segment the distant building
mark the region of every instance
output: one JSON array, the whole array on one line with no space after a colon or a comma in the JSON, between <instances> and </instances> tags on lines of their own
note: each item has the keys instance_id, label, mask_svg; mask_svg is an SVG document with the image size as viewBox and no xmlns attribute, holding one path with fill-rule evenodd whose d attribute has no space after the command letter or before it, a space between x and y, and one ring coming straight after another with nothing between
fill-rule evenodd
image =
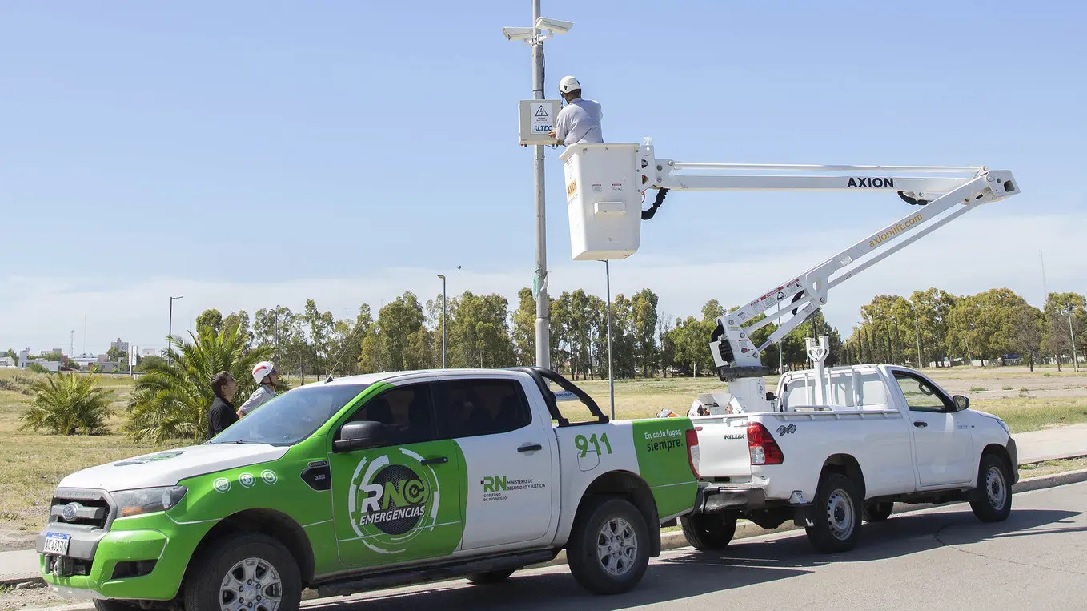
<instances>
[{"instance_id":1,"label":"distant building","mask_svg":"<svg viewBox=\"0 0 1087 611\"><path fill-rule=\"evenodd\" d=\"M129 342L126 342L119 338L110 344L110 349L116 349L118 352L125 353L129 352Z\"/></svg>"},{"instance_id":2,"label":"distant building","mask_svg":"<svg viewBox=\"0 0 1087 611\"><path fill-rule=\"evenodd\" d=\"M16 364L15 360L8 356L0 356L0 368L15 368Z\"/></svg>"}]
</instances>

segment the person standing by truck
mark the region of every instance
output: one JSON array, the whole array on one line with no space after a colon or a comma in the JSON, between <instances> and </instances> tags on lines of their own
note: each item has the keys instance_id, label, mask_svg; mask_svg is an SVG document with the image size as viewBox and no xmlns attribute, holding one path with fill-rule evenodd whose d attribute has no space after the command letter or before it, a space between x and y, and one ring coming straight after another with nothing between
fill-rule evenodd
<instances>
[{"instance_id":1,"label":"person standing by truck","mask_svg":"<svg viewBox=\"0 0 1087 611\"><path fill-rule=\"evenodd\" d=\"M252 376L258 387L242 405L238 411L239 418L243 418L268 401L276 396L275 387L279 380L279 375L273 363L269 361L262 361L255 366L252 371Z\"/></svg>"},{"instance_id":2,"label":"person standing by truck","mask_svg":"<svg viewBox=\"0 0 1087 611\"><path fill-rule=\"evenodd\" d=\"M211 381L211 386L215 397L209 409L208 418L208 430L207 439L211 439L240 419L232 402L237 390L237 383L234 377L227 371L221 371L214 376Z\"/></svg>"}]
</instances>

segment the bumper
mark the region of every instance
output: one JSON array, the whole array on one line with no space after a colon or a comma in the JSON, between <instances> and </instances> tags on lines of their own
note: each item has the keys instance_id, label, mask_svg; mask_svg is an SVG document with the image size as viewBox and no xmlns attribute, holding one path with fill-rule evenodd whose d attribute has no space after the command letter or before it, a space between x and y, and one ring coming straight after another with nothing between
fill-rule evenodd
<instances>
[{"instance_id":1,"label":"bumper","mask_svg":"<svg viewBox=\"0 0 1087 611\"><path fill-rule=\"evenodd\" d=\"M53 522L39 535L36 547L42 579L63 595L75 598L165 600L173 599L178 591L190 556L203 533L185 533L181 536L166 529L143 529L99 531L80 530ZM67 549L65 553L46 552L46 542L51 534L68 535ZM157 522L165 521L175 528L179 526L163 516ZM142 523L152 516L138 518Z\"/></svg>"},{"instance_id":2,"label":"bumper","mask_svg":"<svg viewBox=\"0 0 1087 611\"><path fill-rule=\"evenodd\" d=\"M751 488L734 486L730 487L709 485L710 486L700 486L697 492L693 513L713 513L723 511L730 508L757 508L766 505L766 498L764 490L760 488Z\"/></svg>"}]
</instances>

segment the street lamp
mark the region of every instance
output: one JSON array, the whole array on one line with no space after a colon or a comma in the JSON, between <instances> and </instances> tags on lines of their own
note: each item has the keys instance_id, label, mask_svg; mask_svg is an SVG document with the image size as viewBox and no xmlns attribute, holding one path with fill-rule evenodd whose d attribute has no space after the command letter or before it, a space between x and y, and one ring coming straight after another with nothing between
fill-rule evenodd
<instances>
[{"instance_id":1,"label":"street lamp","mask_svg":"<svg viewBox=\"0 0 1087 611\"><path fill-rule=\"evenodd\" d=\"M609 395L611 415L611 419L615 420L614 386L614 382L612 366L613 361L612 356L612 328L611 305L610 280L610 269L609 260L601 260L605 265L606 289L607 335L608 381L609 379Z\"/></svg>"},{"instance_id":2,"label":"street lamp","mask_svg":"<svg viewBox=\"0 0 1087 611\"><path fill-rule=\"evenodd\" d=\"M544 184L544 145L538 143L534 148L534 165L536 233L536 267L534 283L537 290L536 301L535 349L537 367L550 367L549 305L547 289L545 195ZM502 27L503 35L510 41L517 40L531 45L533 90L533 99L544 100L544 69L543 40L553 35L566 33L573 26L572 22L540 17L540 0L531 0L533 26L529 27Z\"/></svg>"},{"instance_id":3,"label":"street lamp","mask_svg":"<svg viewBox=\"0 0 1087 611\"><path fill-rule=\"evenodd\" d=\"M167 353L169 356L169 346L173 339L172 332L172 308L174 300L179 300L183 298L183 296L169 296L169 322L168 345L168 349ZM172 358L167 360L172 363Z\"/></svg>"},{"instance_id":4,"label":"street lamp","mask_svg":"<svg viewBox=\"0 0 1087 611\"><path fill-rule=\"evenodd\" d=\"M441 279L442 285L442 368L444 369L447 365L447 340L446 295L446 276L440 273L437 277Z\"/></svg>"}]
</instances>

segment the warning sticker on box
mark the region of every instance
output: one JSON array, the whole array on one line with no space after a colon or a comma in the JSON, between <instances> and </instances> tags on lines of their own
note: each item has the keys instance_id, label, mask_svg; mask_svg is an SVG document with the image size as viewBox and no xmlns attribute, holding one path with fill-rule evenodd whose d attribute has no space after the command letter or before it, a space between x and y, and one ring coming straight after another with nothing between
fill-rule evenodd
<instances>
[{"instance_id":1,"label":"warning sticker on box","mask_svg":"<svg viewBox=\"0 0 1087 611\"><path fill-rule=\"evenodd\" d=\"M541 134L545 134L553 129L554 125L554 118L551 113L551 103L533 103L531 107L531 129L533 133Z\"/></svg>"}]
</instances>

